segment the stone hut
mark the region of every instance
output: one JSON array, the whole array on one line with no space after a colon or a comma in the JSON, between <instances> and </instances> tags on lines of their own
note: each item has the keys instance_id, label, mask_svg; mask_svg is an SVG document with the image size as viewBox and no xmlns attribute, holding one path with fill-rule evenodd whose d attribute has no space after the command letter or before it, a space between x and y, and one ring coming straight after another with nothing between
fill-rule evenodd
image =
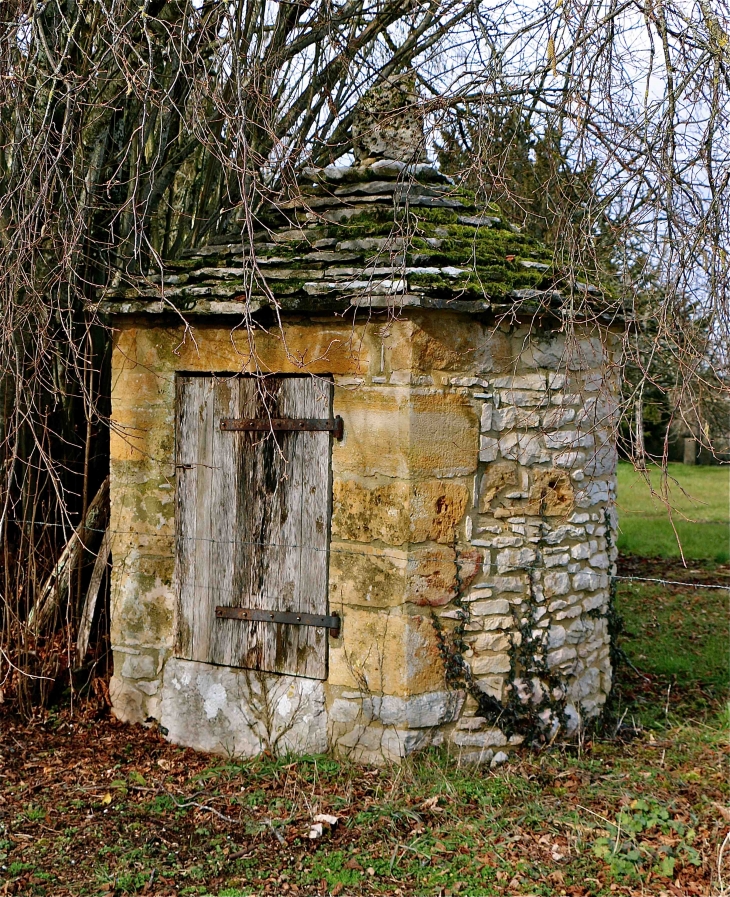
<instances>
[{"instance_id":1,"label":"stone hut","mask_svg":"<svg viewBox=\"0 0 730 897\"><path fill-rule=\"evenodd\" d=\"M209 243L166 265L163 275L130 281L105 297L103 307L114 330L111 466L113 709L122 721L156 721L172 742L246 756L260 751L345 752L366 761L392 760L429 745L446 743L467 760L500 762L512 745L573 730L600 712L611 686L610 605L614 561L617 363L621 337L597 288L561 282L548 250L443 176L424 156L422 124L406 91L368 95L355 122L355 164L304 170L297 192L266 206L252 221L254 254L236 236Z\"/></svg>"}]
</instances>

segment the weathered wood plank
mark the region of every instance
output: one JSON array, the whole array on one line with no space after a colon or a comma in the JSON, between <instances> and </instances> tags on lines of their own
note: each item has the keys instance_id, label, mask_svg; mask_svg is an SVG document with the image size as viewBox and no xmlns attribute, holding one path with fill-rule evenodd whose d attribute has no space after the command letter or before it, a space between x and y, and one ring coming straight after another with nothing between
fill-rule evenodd
<instances>
[{"instance_id":1,"label":"weathered wood plank","mask_svg":"<svg viewBox=\"0 0 730 897\"><path fill-rule=\"evenodd\" d=\"M237 483L236 445L228 438L229 434L220 431L219 422L221 418L237 414L239 401L239 378L231 378L216 382L212 398L213 410L213 454L215 466L209 499L212 510L211 533L211 576L208 593L209 613L213 613L217 604L227 605L234 602L239 593L235 583L235 550L236 540L239 536L235 529L236 519ZM237 666L236 657L220 651L221 629L219 621L211 622L211 638L206 661Z\"/></svg>"},{"instance_id":2,"label":"weathered wood plank","mask_svg":"<svg viewBox=\"0 0 730 897\"><path fill-rule=\"evenodd\" d=\"M77 637L77 663L79 667L83 662L87 652L99 591L108 563L111 550L112 541L110 528L106 528L93 568L85 599Z\"/></svg>"},{"instance_id":3,"label":"weathered wood plank","mask_svg":"<svg viewBox=\"0 0 730 897\"><path fill-rule=\"evenodd\" d=\"M299 435L295 449L302 459L301 547L300 556L298 610L313 613L324 613L322 601L327 608L330 486L330 437L327 433L305 432ZM293 630L291 647L303 675L326 678L326 666L321 669L321 659L327 657L327 633L321 629L309 627L289 627ZM329 382L310 378L301 382L305 411L302 416L311 417L331 417L332 387Z\"/></svg>"},{"instance_id":4,"label":"weathered wood plank","mask_svg":"<svg viewBox=\"0 0 730 897\"><path fill-rule=\"evenodd\" d=\"M212 603L211 584L215 582L210 565L212 537L210 497L214 464L212 440L213 424L213 379L205 377L180 377L177 384L178 406L177 450L177 575L179 600L178 645L179 656L202 661L208 660L212 623L209 610Z\"/></svg>"}]
</instances>

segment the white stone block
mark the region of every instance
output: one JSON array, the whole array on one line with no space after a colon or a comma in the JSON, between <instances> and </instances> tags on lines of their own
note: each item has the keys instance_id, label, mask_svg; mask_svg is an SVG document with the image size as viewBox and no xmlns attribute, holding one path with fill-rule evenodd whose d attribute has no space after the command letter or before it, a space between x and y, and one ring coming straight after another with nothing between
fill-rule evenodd
<instances>
[{"instance_id":1,"label":"white stone block","mask_svg":"<svg viewBox=\"0 0 730 897\"><path fill-rule=\"evenodd\" d=\"M522 577L494 576L485 584L492 588L497 592L520 593L523 591L526 585L525 581Z\"/></svg>"},{"instance_id":2,"label":"white stone block","mask_svg":"<svg viewBox=\"0 0 730 897\"><path fill-rule=\"evenodd\" d=\"M151 679L157 676L158 670L158 659L147 654L132 655L130 654L125 658L121 673L122 677L130 679Z\"/></svg>"},{"instance_id":3,"label":"white stone block","mask_svg":"<svg viewBox=\"0 0 730 897\"><path fill-rule=\"evenodd\" d=\"M496 388L514 390L544 390L546 387L546 377L544 374L533 373L529 374L499 376L494 378L491 382L492 387Z\"/></svg>"},{"instance_id":4,"label":"white stone block","mask_svg":"<svg viewBox=\"0 0 730 897\"><path fill-rule=\"evenodd\" d=\"M585 433L579 430L562 430L544 434L546 448L552 450L569 449L574 450L578 448L592 446L594 442L594 436L590 433Z\"/></svg>"},{"instance_id":5,"label":"white stone block","mask_svg":"<svg viewBox=\"0 0 730 897\"><path fill-rule=\"evenodd\" d=\"M467 732L456 730L452 736L452 740L455 745L462 747L478 747L482 748L491 747L499 747L507 745L507 737L498 729L493 728L482 732Z\"/></svg>"},{"instance_id":6,"label":"white stone block","mask_svg":"<svg viewBox=\"0 0 730 897\"><path fill-rule=\"evenodd\" d=\"M494 631L478 633L474 636L469 636L466 640L472 651L476 654L482 653L486 651L499 652L504 652L509 650L511 643L508 635L501 631Z\"/></svg>"},{"instance_id":7,"label":"white stone block","mask_svg":"<svg viewBox=\"0 0 730 897\"><path fill-rule=\"evenodd\" d=\"M566 631L563 626L553 625L548 630L548 648L553 649L561 647L566 642Z\"/></svg>"},{"instance_id":8,"label":"white stone block","mask_svg":"<svg viewBox=\"0 0 730 897\"><path fill-rule=\"evenodd\" d=\"M577 619L567 628L565 641L570 644L577 644L586 641L593 633L593 624L591 620Z\"/></svg>"},{"instance_id":9,"label":"white stone block","mask_svg":"<svg viewBox=\"0 0 730 897\"><path fill-rule=\"evenodd\" d=\"M172 658L165 665L161 705L161 726L167 730L169 740L195 749L234 756L252 756L269 749L277 753L322 753L328 749L327 724L323 682L307 678L269 674L252 674L248 671Z\"/></svg>"},{"instance_id":10,"label":"white stone block","mask_svg":"<svg viewBox=\"0 0 730 897\"><path fill-rule=\"evenodd\" d=\"M575 502L576 506L584 508L589 507L601 503L607 503L610 499L608 484L603 481L593 481L584 486L575 496Z\"/></svg>"},{"instance_id":11,"label":"white stone block","mask_svg":"<svg viewBox=\"0 0 730 897\"><path fill-rule=\"evenodd\" d=\"M581 605L575 605L556 612L554 615L554 621L559 622L574 618L581 615L582 611Z\"/></svg>"},{"instance_id":12,"label":"white stone block","mask_svg":"<svg viewBox=\"0 0 730 897\"><path fill-rule=\"evenodd\" d=\"M459 691L439 691L406 698L388 696L378 697L374 696L370 699L372 703L372 715L386 725L407 726L411 728L425 728L434 727L457 719L464 701L464 693Z\"/></svg>"},{"instance_id":13,"label":"white stone block","mask_svg":"<svg viewBox=\"0 0 730 897\"><path fill-rule=\"evenodd\" d=\"M605 570L609 568L610 564L608 556L604 551L591 556L589 563L594 567Z\"/></svg>"},{"instance_id":14,"label":"white stone block","mask_svg":"<svg viewBox=\"0 0 730 897\"><path fill-rule=\"evenodd\" d=\"M549 545L555 545L567 539L580 539L586 534L583 528L567 525L561 525L545 535L544 541Z\"/></svg>"},{"instance_id":15,"label":"white stone block","mask_svg":"<svg viewBox=\"0 0 730 897\"><path fill-rule=\"evenodd\" d=\"M558 566L564 566L569 563L570 557L568 552L544 557L543 563L546 568L550 568Z\"/></svg>"},{"instance_id":16,"label":"white stone block","mask_svg":"<svg viewBox=\"0 0 730 897\"><path fill-rule=\"evenodd\" d=\"M543 580L543 588L546 596L564 595L570 590L570 579L567 572L552 572L544 575Z\"/></svg>"},{"instance_id":17,"label":"white stone block","mask_svg":"<svg viewBox=\"0 0 730 897\"><path fill-rule=\"evenodd\" d=\"M527 407L533 408L538 407L545 407L548 403L548 397L546 392L541 392L530 390L516 390L503 390L501 394L501 399L504 404L517 406L522 408Z\"/></svg>"},{"instance_id":18,"label":"white stone block","mask_svg":"<svg viewBox=\"0 0 730 897\"><path fill-rule=\"evenodd\" d=\"M476 656L469 661L473 675L477 676L491 674L506 673L510 671L511 663L509 655L505 653L501 654Z\"/></svg>"},{"instance_id":19,"label":"white stone block","mask_svg":"<svg viewBox=\"0 0 730 897\"><path fill-rule=\"evenodd\" d=\"M478 624L480 629L486 631L497 629L509 629L513 627L514 622L511 616L502 615L504 616L486 616L481 619Z\"/></svg>"},{"instance_id":20,"label":"white stone block","mask_svg":"<svg viewBox=\"0 0 730 897\"><path fill-rule=\"evenodd\" d=\"M588 457L585 466L585 471L588 476L599 476L607 474L613 474L617 468L618 460L618 453L614 445L610 444L604 444L599 447L592 453Z\"/></svg>"},{"instance_id":21,"label":"white stone block","mask_svg":"<svg viewBox=\"0 0 730 897\"><path fill-rule=\"evenodd\" d=\"M576 416L576 412L574 408L570 407L553 407L542 413L542 426L549 428L560 428L572 422Z\"/></svg>"},{"instance_id":22,"label":"white stone block","mask_svg":"<svg viewBox=\"0 0 730 897\"><path fill-rule=\"evenodd\" d=\"M559 393L551 397L551 404L559 406L573 405L580 406L582 397L578 394L567 394Z\"/></svg>"},{"instance_id":23,"label":"white stone block","mask_svg":"<svg viewBox=\"0 0 730 897\"><path fill-rule=\"evenodd\" d=\"M523 539L517 536L513 536L501 535L492 540L492 547L500 549L511 547L520 547L523 543Z\"/></svg>"},{"instance_id":24,"label":"white stone block","mask_svg":"<svg viewBox=\"0 0 730 897\"><path fill-rule=\"evenodd\" d=\"M505 599L492 599L488 600L477 601L470 604L470 611L473 616L504 615L509 613L509 602Z\"/></svg>"},{"instance_id":25,"label":"white stone block","mask_svg":"<svg viewBox=\"0 0 730 897\"><path fill-rule=\"evenodd\" d=\"M456 724L456 729L464 731L478 731L484 727L487 723L487 720L482 717L477 716L473 717L462 717Z\"/></svg>"},{"instance_id":26,"label":"white stone block","mask_svg":"<svg viewBox=\"0 0 730 897\"><path fill-rule=\"evenodd\" d=\"M493 428L500 431L515 429L535 428L541 425L540 414L536 411L532 411L507 405L494 413L493 420Z\"/></svg>"},{"instance_id":27,"label":"white stone block","mask_svg":"<svg viewBox=\"0 0 730 897\"><path fill-rule=\"evenodd\" d=\"M564 469L570 469L577 468L585 461L585 453L581 451L562 451L553 455L552 462L554 466Z\"/></svg>"},{"instance_id":28,"label":"white stone block","mask_svg":"<svg viewBox=\"0 0 730 897\"><path fill-rule=\"evenodd\" d=\"M480 436L480 446L479 457L480 461L487 462L494 461L497 457L499 445L498 440L494 438L485 436Z\"/></svg>"},{"instance_id":29,"label":"white stone block","mask_svg":"<svg viewBox=\"0 0 730 897\"><path fill-rule=\"evenodd\" d=\"M355 700L347 700L340 698L336 698L332 703L329 709L329 718L332 722L345 723L354 723L360 717L362 710L362 702Z\"/></svg>"},{"instance_id":30,"label":"white stone block","mask_svg":"<svg viewBox=\"0 0 730 897\"><path fill-rule=\"evenodd\" d=\"M607 597L605 593L598 593L585 598L582 604L582 608L586 612L603 608L607 603Z\"/></svg>"},{"instance_id":31,"label":"white stone block","mask_svg":"<svg viewBox=\"0 0 730 897\"><path fill-rule=\"evenodd\" d=\"M601 582L599 574L592 571L583 570L573 575L573 587L575 591L592 591L599 588Z\"/></svg>"},{"instance_id":32,"label":"white stone block","mask_svg":"<svg viewBox=\"0 0 730 897\"><path fill-rule=\"evenodd\" d=\"M504 677L497 675L479 677L476 684L480 691L493 697L497 700L501 700L504 689Z\"/></svg>"},{"instance_id":33,"label":"white stone block","mask_svg":"<svg viewBox=\"0 0 730 897\"><path fill-rule=\"evenodd\" d=\"M564 646L547 654L547 664L549 668L554 668L569 663L577 658L577 652L575 648L570 646Z\"/></svg>"},{"instance_id":34,"label":"white stone block","mask_svg":"<svg viewBox=\"0 0 730 897\"><path fill-rule=\"evenodd\" d=\"M481 431L489 431L492 427L492 423L493 407L491 403L485 402L482 407L481 418Z\"/></svg>"},{"instance_id":35,"label":"white stone block","mask_svg":"<svg viewBox=\"0 0 730 897\"><path fill-rule=\"evenodd\" d=\"M527 547L518 549L505 549L497 553L496 559L497 569L499 573L504 573L514 569L523 569L528 567L534 563L537 557L536 552L532 549Z\"/></svg>"}]
</instances>

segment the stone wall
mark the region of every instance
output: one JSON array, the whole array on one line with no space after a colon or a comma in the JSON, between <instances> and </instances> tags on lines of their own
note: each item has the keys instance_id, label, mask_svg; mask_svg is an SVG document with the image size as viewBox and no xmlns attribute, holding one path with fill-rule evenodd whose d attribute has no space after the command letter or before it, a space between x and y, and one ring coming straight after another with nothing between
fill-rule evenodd
<instances>
[{"instance_id":1,"label":"stone wall","mask_svg":"<svg viewBox=\"0 0 730 897\"><path fill-rule=\"evenodd\" d=\"M211 320L194 326L192 338L177 327L120 317L113 362L112 515L113 541L112 630L115 670L111 691L116 715L127 720L159 719L175 741L207 749L248 754L263 746L319 751L328 746L366 760L393 758L444 738L471 758L486 760L523 737L514 721L500 729L493 720L497 700L516 718L539 716L547 733L560 724L570 728L599 711L611 683L606 616L611 568L615 458L612 437L615 415L617 337L588 330L571 341L519 325L496 328L463 314L416 311L355 324L336 318L286 318L283 339L273 333L257 334L256 354L265 371L331 373L335 383L334 412L345 419L345 439L332 445L333 499L329 605L343 616L342 638L330 640L328 679L323 683L219 668L172 659L175 632L174 565L174 372L245 372L252 366L247 334Z\"/></svg>"}]
</instances>

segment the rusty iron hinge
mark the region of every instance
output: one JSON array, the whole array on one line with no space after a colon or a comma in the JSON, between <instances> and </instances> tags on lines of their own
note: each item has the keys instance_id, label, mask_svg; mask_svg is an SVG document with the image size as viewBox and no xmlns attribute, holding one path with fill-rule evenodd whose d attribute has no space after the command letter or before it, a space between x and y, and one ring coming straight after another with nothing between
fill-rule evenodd
<instances>
[{"instance_id":1,"label":"rusty iron hinge","mask_svg":"<svg viewBox=\"0 0 730 897\"><path fill-rule=\"evenodd\" d=\"M299 419L292 418L224 419L220 420L220 429L226 431L255 431L259 432L280 431L298 432L313 431L321 431L330 432L340 441L343 437L343 419L339 415L330 419L303 418Z\"/></svg>"},{"instance_id":2,"label":"rusty iron hinge","mask_svg":"<svg viewBox=\"0 0 730 897\"><path fill-rule=\"evenodd\" d=\"M292 612L274 611L228 606L216 606L215 611L216 618L231 619L246 621L258 621L328 628L333 638L339 638L341 622L339 615L322 615L304 612Z\"/></svg>"}]
</instances>

